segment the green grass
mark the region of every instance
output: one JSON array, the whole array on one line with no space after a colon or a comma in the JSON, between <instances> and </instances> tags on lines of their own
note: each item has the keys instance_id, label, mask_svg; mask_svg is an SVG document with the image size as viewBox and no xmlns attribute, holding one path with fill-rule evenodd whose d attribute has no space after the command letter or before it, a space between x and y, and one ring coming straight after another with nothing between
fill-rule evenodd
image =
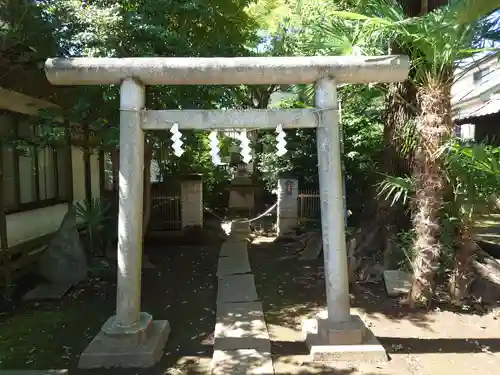
<instances>
[{"instance_id":1,"label":"green grass","mask_svg":"<svg viewBox=\"0 0 500 375\"><path fill-rule=\"evenodd\" d=\"M11 315L0 317L0 374L2 369L21 369L26 370L68 368L75 367L80 354L99 330L104 321L113 313L114 305L114 299L107 298L107 290L101 291L100 284L94 284L83 289L77 289L60 301L27 305L23 310L17 310ZM110 288L109 292L114 293L114 289Z\"/></svg>"},{"instance_id":2,"label":"green grass","mask_svg":"<svg viewBox=\"0 0 500 375\"><path fill-rule=\"evenodd\" d=\"M35 359L52 358L66 354L61 352L61 348L58 344L54 346L54 337L51 335L59 329L64 329L65 325L68 323L63 312L56 310L42 311L44 310L37 310L15 315L2 322L2 328L0 334L0 364L4 367L20 368L28 365L38 367Z\"/></svg>"}]
</instances>

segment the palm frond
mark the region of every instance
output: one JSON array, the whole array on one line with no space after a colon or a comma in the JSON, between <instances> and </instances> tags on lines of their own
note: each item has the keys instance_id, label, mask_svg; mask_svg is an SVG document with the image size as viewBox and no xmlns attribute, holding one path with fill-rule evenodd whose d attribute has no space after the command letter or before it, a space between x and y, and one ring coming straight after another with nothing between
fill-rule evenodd
<instances>
[{"instance_id":1,"label":"palm frond","mask_svg":"<svg viewBox=\"0 0 500 375\"><path fill-rule=\"evenodd\" d=\"M391 205L395 205L396 203L400 203L404 205L408 202L409 198L414 192L414 185L413 181L409 176L405 177L401 177L385 175L384 180L379 183L377 187L377 195L382 198L386 200L391 201Z\"/></svg>"},{"instance_id":2,"label":"palm frond","mask_svg":"<svg viewBox=\"0 0 500 375\"><path fill-rule=\"evenodd\" d=\"M472 1L468 0L456 0L451 2L448 8L449 12L453 12L455 19L457 23L457 27L477 22L483 18L486 17L495 12L500 8L500 1L496 0L476 0Z\"/></svg>"},{"instance_id":3,"label":"palm frond","mask_svg":"<svg viewBox=\"0 0 500 375\"><path fill-rule=\"evenodd\" d=\"M329 26L322 24L318 26L324 32L319 43L339 54L352 54L352 52L368 54L375 54L386 53L389 45L397 44L402 51L409 51L412 57L413 69L416 73L416 80L423 80L427 74L437 77L449 74L449 70L457 59L468 57L480 50L484 50L484 46L478 49L477 38L478 33L485 30L492 33L491 25L493 21L485 23L485 19L500 5L500 0L479 0L475 1L457 0L446 6L437 9L423 16L410 18L406 17L403 9L397 0L370 0L366 6L363 14L342 11L332 12L334 18ZM344 20L341 28L339 19Z\"/></svg>"},{"instance_id":4,"label":"palm frond","mask_svg":"<svg viewBox=\"0 0 500 375\"><path fill-rule=\"evenodd\" d=\"M486 17L481 21L479 37L481 41L489 42L489 45L496 44L500 43L500 12L496 11Z\"/></svg>"},{"instance_id":5,"label":"palm frond","mask_svg":"<svg viewBox=\"0 0 500 375\"><path fill-rule=\"evenodd\" d=\"M464 220L470 220L473 216L481 213L486 208L496 208L496 202L492 202L491 197L496 196L500 182L500 148L495 147L482 143L464 143L457 140L452 140L442 147L441 153L444 161L444 166L450 185L453 189L454 199L457 208Z\"/></svg>"},{"instance_id":6,"label":"palm frond","mask_svg":"<svg viewBox=\"0 0 500 375\"><path fill-rule=\"evenodd\" d=\"M89 199L91 200L86 199L82 201L75 202L74 206L78 223L83 225L86 232L89 237L89 244L91 248L90 251L95 251L94 247L96 247L102 251L103 251L102 247L104 246L103 236L103 230L107 222L111 220L110 212L111 210L111 204L107 201L96 198Z\"/></svg>"}]
</instances>

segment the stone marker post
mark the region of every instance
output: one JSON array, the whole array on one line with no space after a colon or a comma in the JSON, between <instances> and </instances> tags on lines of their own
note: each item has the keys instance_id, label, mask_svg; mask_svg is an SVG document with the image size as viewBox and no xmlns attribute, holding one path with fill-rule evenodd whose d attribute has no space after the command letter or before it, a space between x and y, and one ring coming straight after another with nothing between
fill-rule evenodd
<instances>
[{"instance_id":1,"label":"stone marker post","mask_svg":"<svg viewBox=\"0 0 500 375\"><path fill-rule=\"evenodd\" d=\"M339 124L336 84L334 80L326 78L316 82L316 107L323 110L317 130L318 164L320 192L322 225L323 248L325 267L325 276L328 316L329 321L344 322L350 320L350 308L347 267L347 257L345 239L345 227L344 220L345 216L342 178L340 129Z\"/></svg>"},{"instance_id":2,"label":"stone marker post","mask_svg":"<svg viewBox=\"0 0 500 375\"><path fill-rule=\"evenodd\" d=\"M143 193L144 147L144 133L141 127L141 115L139 111L145 107L145 87L140 83L132 79L127 79L122 82L120 94L120 147L119 180L119 200L118 225L120 234L118 238L118 267L116 324L120 326L129 326L138 321L140 312L141 285L142 243Z\"/></svg>"},{"instance_id":3,"label":"stone marker post","mask_svg":"<svg viewBox=\"0 0 500 375\"><path fill-rule=\"evenodd\" d=\"M297 210L298 188L298 180L294 178L284 178L284 176L278 179L278 185L277 216L277 236L284 235L297 226Z\"/></svg>"},{"instance_id":4,"label":"stone marker post","mask_svg":"<svg viewBox=\"0 0 500 375\"><path fill-rule=\"evenodd\" d=\"M118 265L117 280L117 296L116 315L108 319L97 336L89 345L81 356L79 363L79 368L116 367L138 367L151 366L160 359L170 330L168 321L153 321L151 315L140 311L141 289L143 210L144 133L141 126L142 110L145 104L145 89L142 83L128 77L121 82L120 99L120 149L118 235L117 260Z\"/></svg>"},{"instance_id":5,"label":"stone marker post","mask_svg":"<svg viewBox=\"0 0 500 375\"><path fill-rule=\"evenodd\" d=\"M351 360L355 358L360 358L372 360L381 360L386 359L385 350L376 340L372 340L368 346L360 344L368 343L367 338L370 334L358 315L350 315L350 305L348 271L345 231L345 214L341 156L341 135L339 122L336 83L333 79L323 78L316 82L316 107L321 110L317 133L318 166L321 204L322 230L327 309L326 315L305 322L306 342L310 349L312 360L326 361L341 360Z\"/></svg>"},{"instance_id":6,"label":"stone marker post","mask_svg":"<svg viewBox=\"0 0 500 375\"><path fill-rule=\"evenodd\" d=\"M203 227L203 192L202 175L188 175L181 183L181 220L182 228L189 227Z\"/></svg>"}]
</instances>

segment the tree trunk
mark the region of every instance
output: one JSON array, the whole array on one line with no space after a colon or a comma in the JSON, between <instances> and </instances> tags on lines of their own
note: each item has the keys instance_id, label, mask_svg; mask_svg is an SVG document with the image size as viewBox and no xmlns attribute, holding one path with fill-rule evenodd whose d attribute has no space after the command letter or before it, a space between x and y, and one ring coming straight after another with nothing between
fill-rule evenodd
<instances>
[{"instance_id":1,"label":"tree trunk","mask_svg":"<svg viewBox=\"0 0 500 375\"><path fill-rule=\"evenodd\" d=\"M474 278L473 263L476 254L479 248L473 238L469 225L465 224L463 227L460 234L461 244L455 255L455 265L449 281L450 294L452 302L453 303L458 305L468 294L470 286Z\"/></svg>"},{"instance_id":2,"label":"tree trunk","mask_svg":"<svg viewBox=\"0 0 500 375\"><path fill-rule=\"evenodd\" d=\"M384 132L384 146L381 165L382 167L382 172L388 175L402 177L409 175L413 161L413 150L406 145L413 132L412 128L413 120L416 116L416 91L415 87L411 81L407 80L403 82L392 84L389 87L387 99ZM409 218L404 211L404 208L398 205L392 206L385 200L380 200L378 210L380 219L385 218L385 222L395 234L406 227L409 222Z\"/></svg>"},{"instance_id":3,"label":"tree trunk","mask_svg":"<svg viewBox=\"0 0 500 375\"><path fill-rule=\"evenodd\" d=\"M414 164L414 151L409 141L414 137L412 121L417 117L419 111L417 99L417 90L411 79L401 82L388 85L388 93L386 101L386 116L384 126L384 148L381 157L381 171L387 175L403 177L410 174ZM376 210L371 210L373 206L363 214L373 219L362 227L363 233L371 230L371 222L379 223L380 227L387 227L379 232L380 234L386 233L388 237L394 238L398 232L409 229L411 222L410 217L400 205L391 206L385 199L378 199L376 203ZM407 17L415 17L432 10L447 3L448 0L423 0L419 1L399 0L400 4L403 8ZM402 51L395 42L391 47L392 53L411 55L412 51ZM385 263L390 261L389 247L385 247L381 255ZM385 242L384 238L377 237L374 241ZM372 247L377 244L374 242Z\"/></svg>"},{"instance_id":4,"label":"tree trunk","mask_svg":"<svg viewBox=\"0 0 500 375\"><path fill-rule=\"evenodd\" d=\"M384 128L384 145L380 160L381 172L387 175L405 177L410 173L410 168L413 163L413 151L405 147L404 143L407 139L408 129L416 115L416 91L413 84L409 80L400 83L390 84L386 101ZM377 236L373 237L373 242L367 246L365 250L376 248L381 250L379 256L384 263L389 263L390 251L389 247L385 246L387 238L395 238L398 232L409 229L410 223L410 218L402 205L391 205L389 201L379 197L374 205L368 205L363 216L371 218L362 224L362 232L368 236L373 230L373 223L378 223ZM356 251L363 253L362 248Z\"/></svg>"},{"instance_id":5,"label":"tree trunk","mask_svg":"<svg viewBox=\"0 0 500 375\"><path fill-rule=\"evenodd\" d=\"M441 161L438 155L438 151L452 132L452 127L449 80L445 76L442 81L429 79L425 86L419 88L418 99L420 103L421 113L417 120L417 128L418 144L415 154L415 164L413 174L416 186L415 210L413 220L416 237L414 245L415 258L413 263L414 277L413 284L409 296L409 303L413 306L417 303L428 304L433 294L434 280L439 264L439 259L441 254L440 231L440 211L443 197L446 186L446 181L441 171Z\"/></svg>"},{"instance_id":6,"label":"tree trunk","mask_svg":"<svg viewBox=\"0 0 500 375\"><path fill-rule=\"evenodd\" d=\"M417 92L415 86L410 80L389 85L387 99L384 132L384 149L382 157L382 164L384 173L399 176L405 176L410 173L413 162L413 155L411 147L408 143L414 132L412 124L417 115Z\"/></svg>"}]
</instances>

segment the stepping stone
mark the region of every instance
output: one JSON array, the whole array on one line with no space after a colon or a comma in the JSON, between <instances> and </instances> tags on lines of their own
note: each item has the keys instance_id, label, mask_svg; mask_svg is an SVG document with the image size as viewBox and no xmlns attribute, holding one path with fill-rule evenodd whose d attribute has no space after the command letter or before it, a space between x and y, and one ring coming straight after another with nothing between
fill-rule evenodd
<instances>
[{"instance_id":1,"label":"stepping stone","mask_svg":"<svg viewBox=\"0 0 500 375\"><path fill-rule=\"evenodd\" d=\"M385 270L383 273L385 283L388 296L392 297L396 297L402 295L408 294L411 288L412 282L412 276L405 272L398 270Z\"/></svg>"},{"instance_id":2,"label":"stepping stone","mask_svg":"<svg viewBox=\"0 0 500 375\"><path fill-rule=\"evenodd\" d=\"M230 243L235 243L240 242L247 241L247 237L248 235L247 233L243 233L239 232L237 233L233 233L228 237L226 241Z\"/></svg>"},{"instance_id":3,"label":"stepping stone","mask_svg":"<svg viewBox=\"0 0 500 375\"><path fill-rule=\"evenodd\" d=\"M46 284L41 284L25 294L22 299L25 301L30 301L53 300L58 300L62 298L69 290L73 286L70 284L44 283Z\"/></svg>"},{"instance_id":4,"label":"stepping stone","mask_svg":"<svg viewBox=\"0 0 500 375\"><path fill-rule=\"evenodd\" d=\"M251 271L250 264L248 259L248 255L245 253L239 256L223 257L218 260L217 276L240 274L250 273Z\"/></svg>"},{"instance_id":5,"label":"stepping stone","mask_svg":"<svg viewBox=\"0 0 500 375\"><path fill-rule=\"evenodd\" d=\"M270 352L271 348L270 338L264 318L261 302L246 302L244 303L225 303L217 305L217 312L215 332L214 350L256 349L261 351Z\"/></svg>"},{"instance_id":6,"label":"stepping stone","mask_svg":"<svg viewBox=\"0 0 500 375\"><path fill-rule=\"evenodd\" d=\"M242 275L237 275L219 276L218 287L217 304L229 302L251 302L259 300L256 290L254 280L254 276L250 274L246 274Z\"/></svg>"},{"instance_id":7,"label":"stepping stone","mask_svg":"<svg viewBox=\"0 0 500 375\"><path fill-rule=\"evenodd\" d=\"M249 223L232 222L231 230L231 234L248 234L250 231Z\"/></svg>"},{"instance_id":8,"label":"stepping stone","mask_svg":"<svg viewBox=\"0 0 500 375\"><path fill-rule=\"evenodd\" d=\"M246 240L243 240L239 241L227 241L222 244L220 251L219 257L241 256L241 254L247 254L247 244Z\"/></svg>"},{"instance_id":9,"label":"stepping stone","mask_svg":"<svg viewBox=\"0 0 500 375\"><path fill-rule=\"evenodd\" d=\"M212 362L212 375L269 375L274 374L274 371L270 352L260 352L254 349L242 349L240 350L227 351L215 350L214 352Z\"/></svg>"}]
</instances>

